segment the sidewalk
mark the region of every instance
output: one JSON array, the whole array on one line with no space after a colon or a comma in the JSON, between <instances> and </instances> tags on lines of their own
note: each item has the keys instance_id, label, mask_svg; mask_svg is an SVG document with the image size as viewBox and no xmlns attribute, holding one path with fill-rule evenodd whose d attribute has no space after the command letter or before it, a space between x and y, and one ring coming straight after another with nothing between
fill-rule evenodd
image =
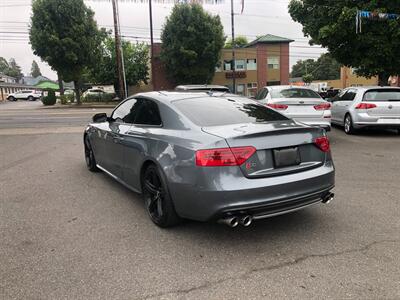
<instances>
[{"instance_id":1,"label":"sidewalk","mask_svg":"<svg viewBox=\"0 0 400 300\"><path fill-rule=\"evenodd\" d=\"M71 104L67 104L63 105L58 103L52 106L44 106L44 105L38 109L72 109L70 108L77 109L97 108L113 108L117 106L120 102L113 102L111 103L83 103L79 105L78 105L75 103Z\"/></svg>"}]
</instances>

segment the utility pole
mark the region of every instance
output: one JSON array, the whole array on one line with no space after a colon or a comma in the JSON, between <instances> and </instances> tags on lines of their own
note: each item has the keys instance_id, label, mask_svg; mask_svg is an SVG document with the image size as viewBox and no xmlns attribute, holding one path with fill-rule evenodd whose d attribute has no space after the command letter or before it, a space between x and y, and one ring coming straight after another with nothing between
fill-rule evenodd
<instances>
[{"instance_id":1,"label":"utility pole","mask_svg":"<svg viewBox=\"0 0 400 300\"><path fill-rule=\"evenodd\" d=\"M151 51L151 56L150 60L151 64L151 74L152 78L153 90L157 88L155 88L156 77L154 65L154 48L153 31L153 27L152 8L152 0L148 0L149 2L149 11L150 29L150 33Z\"/></svg>"},{"instance_id":2,"label":"utility pole","mask_svg":"<svg viewBox=\"0 0 400 300\"><path fill-rule=\"evenodd\" d=\"M236 72L235 51L235 39L234 20L234 4L233 0L231 0L231 17L232 35L232 65L233 89L233 93L236 94Z\"/></svg>"},{"instance_id":3,"label":"utility pole","mask_svg":"<svg viewBox=\"0 0 400 300\"><path fill-rule=\"evenodd\" d=\"M118 81L118 89L119 87L118 95L121 99L125 99L126 88L125 88L123 72L122 60L121 43L119 27L119 23L117 15L117 5L116 0L112 0L113 13L114 21L115 44L116 56L116 62Z\"/></svg>"}]
</instances>

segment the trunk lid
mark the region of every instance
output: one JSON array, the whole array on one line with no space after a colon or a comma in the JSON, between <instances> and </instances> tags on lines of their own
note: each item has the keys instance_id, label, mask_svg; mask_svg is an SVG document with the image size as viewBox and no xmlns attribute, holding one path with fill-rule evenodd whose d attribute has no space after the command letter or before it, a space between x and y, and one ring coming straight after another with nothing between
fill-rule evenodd
<instances>
[{"instance_id":1,"label":"trunk lid","mask_svg":"<svg viewBox=\"0 0 400 300\"><path fill-rule=\"evenodd\" d=\"M283 113L288 117L297 119L308 118L322 118L324 115L324 110L316 110L314 106L322 104L327 103L325 100L316 98L276 98L271 101L270 104L286 105L287 109L279 111Z\"/></svg>"},{"instance_id":2,"label":"trunk lid","mask_svg":"<svg viewBox=\"0 0 400 300\"><path fill-rule=\"evenodd\" d=\"M314 143L314 140L324 134L322 129L305 126L289 120L284 122L278 122L266 124L256 124L252 123L210 127L204 127L201 129L205 132L225 139L230 147L239 147L252 146L256 148L256 152L244 163L240 167L244 175L249 178L253 178L275 176L291 173L299 172L322 165L325 161L326 157L326 153L321 151Z\"/></svg>"}]
</instances>

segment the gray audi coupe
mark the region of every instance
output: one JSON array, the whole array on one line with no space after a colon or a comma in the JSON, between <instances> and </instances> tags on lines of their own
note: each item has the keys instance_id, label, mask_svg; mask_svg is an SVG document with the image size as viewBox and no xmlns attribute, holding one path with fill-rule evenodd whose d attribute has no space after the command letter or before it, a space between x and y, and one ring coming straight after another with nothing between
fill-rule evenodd
<instances>
[{"instance_id":1,"label":"gray audi coupe","mask_svg":"<svg viewBox=\"0 0 400 300\"><path fill-rule=\"evenodd\" d=\"M221 93L161 92L149 92L135 95L120 103L108 117L105 113L96 114L84 134L84 144L86 163L90 171L101 170L130 189L143 195L145 206L152 221L160 227L173 226L183 219L191 219L201 221L217 221L233 227L239 225L248 226L255 220L292 212L317 203L329 203L334 197L332 191L335 181L335 171L328 138L323 129L306 125L287 118L278 112L255 101L243 97Z\"/></svg>"}]
</instances>

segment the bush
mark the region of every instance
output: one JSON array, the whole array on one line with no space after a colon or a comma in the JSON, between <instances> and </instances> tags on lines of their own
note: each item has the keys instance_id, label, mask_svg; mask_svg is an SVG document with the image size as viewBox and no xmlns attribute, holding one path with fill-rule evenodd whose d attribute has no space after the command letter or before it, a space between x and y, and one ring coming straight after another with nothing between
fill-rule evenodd
<instances>
[{"instance_id":1,"label":"bush","mask_svg":"<svg viewBox=\"0 0 400 300\"><path fill-rule=\"evenodd\" d=\"M42 103L47 106L54 105L56 103L57 99L55 93L55 91L51 90L47 92L47 96L43 97L42 99Z\"/></svg>"},{"instance_id":2,"label":"bush","mask_svg":"<svg viewBox=\"0 0 400 300\"><path fill-rule=\"evenodd\" d=\"M60 96L61 104L65 105L66 104L74 102L74 94L69 94L65 95L62 95Z\"/></svg>"},{"instance_id":3,"label":"bush","mask_svg":"<svg viewBox=\"0 0 400 300\"><path fill-rule=\"evenodd\" d=\"M89 94L84 97L83 102L111 102L115 98L115 94L113 93L103 93L99 94Z\"/></svg>"}]
</instances>

